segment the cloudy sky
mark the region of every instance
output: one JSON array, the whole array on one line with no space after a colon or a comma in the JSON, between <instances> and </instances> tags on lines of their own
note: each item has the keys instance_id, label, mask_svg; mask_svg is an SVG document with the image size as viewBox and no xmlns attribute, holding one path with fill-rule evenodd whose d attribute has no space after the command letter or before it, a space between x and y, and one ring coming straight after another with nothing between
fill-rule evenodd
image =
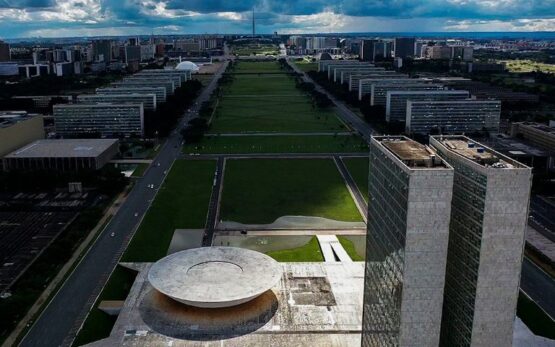
<instances>
[{"instance_id":1,"label":"cloudy sky","mask_svg":"<svg viewBox=\"0 0 555 347\"><path fill-rule=\"evenodd\" d=\"M496 31L555 31L555 0L0 0L0 38L92 36L102 35L165 34L192 33L246 33L250 32L251 10L255 8L257 20L257 32L265 33L348 32Z\"/></svg>"}]
</instances>

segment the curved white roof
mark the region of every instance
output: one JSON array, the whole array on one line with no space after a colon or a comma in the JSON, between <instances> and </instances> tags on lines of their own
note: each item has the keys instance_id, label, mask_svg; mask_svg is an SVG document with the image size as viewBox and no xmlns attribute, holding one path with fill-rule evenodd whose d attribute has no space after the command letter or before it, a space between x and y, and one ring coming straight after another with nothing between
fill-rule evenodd
<instances>
[{"instance_id":1,"label":"curved white roof","mask_svg":"<svg viewBox=\"0 0 555 347\"><path fill-rule=\"evenodd\" d=\"M282 276L282 268L280 264L265 254L250 250L232 247L202 247L183 251L172 254L153 264L148 273L148 280L153 287L160 292L179 302L196 307L211 308L229 307L244 303L257 297L273 287L279 282Z\"/></svg>"},{"instance_id":2,"label":"curved white roof","mask_svg":"<svg viewBox=\"0 0 555 347\"><path fill-rule=\"evenodd\" d=\"M183 70L198 71L199 69L198 65L190 61L182 61L184 62L180 62L175 68L177 70Z\"/></svg>"}]
</instances>

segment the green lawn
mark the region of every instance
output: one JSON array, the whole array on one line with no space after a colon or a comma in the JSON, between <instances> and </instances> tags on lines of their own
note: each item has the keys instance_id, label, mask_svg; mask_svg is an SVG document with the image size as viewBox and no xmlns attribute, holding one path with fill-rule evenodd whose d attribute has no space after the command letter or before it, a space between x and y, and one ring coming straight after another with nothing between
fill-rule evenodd
<instances>
[{"instance_id":1,"label":"green lawn","mask_svg":"<svg viewBox=\"0 0 555 347\"><path fill-rule=\"evenodd\" d=\"M165 256L175 229L198 228L203 228L205 224L207 211L213 180L216 165L215 161L178 160L174 164L157 196L149 209L140 226L123 256L123 261L155 261Z\"/></svg>"},{"instance_id":2,"label":"green lawn","mask_svg":"<svg viewBox=\"0 0 555 347\"><path fill-rule=\"evenodd\" d=\"M145 163L139 163L133 172L132 176L138 177L142 177L144 174L144 173L149 166L149 164Z\"/></svg>"},{"instance_id":3,"label":"green lawn","mask_svg":"<svg viewBox=\"0 0 555 347\"><path fill-rule=\"evenodd\" d=\"M215 113L215 117L211 126L210 133L232 133L267 132L330 132L345 131L345 125L339 121L333 110L321 110L313 108L309 100L304 97L275 97L239 98L222 98Z\"/></svg>"},{"instance_id":4,"label":"green lawn","mask_svg":"<svg viewBox=\"0 0 555 347\"><path fill-rule=\"evenodd\" d=\"M245 160L228 160L226 164L223 193L221 204L221 219L250 224L259 224L272 223L280 216L314 216L349 222L360 222L362 219L332 159L247 159Z\"/></svg>"},{"instance_id":5,"label":"green lawn","mask_svg":"<svg viewBox=\"0 0 555 347\"><path fill-rule=\"evenodd\" d=\"M282 262L320 262L324 261L319 244L316 237L314 235L307 244L301 247L290 249L275 251L265 253L277 261Z\"/></svg>"},{"instance_id":6,"label":"green lawn","mask_svg":"<svg viewBox=\"0 0 555 347\"><path fill-rule=\"evenodd\" d=\"M283 74L255 74L251 75L234 75L233 81L223 89L224 97L240 97L250 101L252 99L256 99L260 97L269 96L302 97L310 103L309 99L299 90L295 88L294 81L291 76Z\"/></svg>"},{"instance_id":7,"label":"green lawn","mask_svg":"<svg viewBox=\"0 0 555 347\"><path fill-rule=\"evenodd\" d=\"M555 64L551 64L541 63L530 60L505 60L506 66L510 72L521 73L525 73L529 72L540 71L546 73L555 73Z\"/></svg>"},{"instance_id":8,"label":"green lawn","mask_svg":"<svg viewBox=\"0 0 555 347\"><path fill-rule=\"evenodd\" d=\"M276 62L239 62L233 71L231 81L224 86L211 124L210 133L241 133L264 132L333 132L345 130L345 125L338 118L333 108L319 109L314 107L309 96L295 87L295 81L293 77L281 70Z\"/></svg>"},{"instance_id":9,"label":"green lawn","mask_svg":"<svg viewBox=\"0 0 555 347\"><path fill-rule=\"evenodd\" d=\"M189 144L184 146L183 151L185 153L232 154L235 153L302 153L361 152L366 153L368 149L366 142L356 135L342 135L334 136L316 135L314 136L243 136L239 137L221 136L215 136L205 137L200 144Z\"/></svg>"},{"instance_id":10,"label":"green lawn","mask_svg":"<svg viewBox=\"0 0 555 347\"><path fill-rule=\"evenodd\" d=\"M125 300L133 283L137 273L121 267L117 267L114 271L111 276L85 321L83 326L79 332L73 344L75 346L80 346L104 338L108 337L118 316L110 316L97 308L101 301L106 300Z\"/></svg>"},{"instance_id":11,"label":"green lawn","mask_svg":"<svg viewBox=\"0 0 555 347\"><path fill-rule=\"evenodd\" d=\"M356 250L355 246L351 240L343 236L337 235L337 237L340 243L351 258L354 261L364 261L365 259L364 255L360 255Z\"/></svg>"},{"instance_id":12,"label":"green lawn","mask_svg":"<svg viewBox=\"0 0 555 347\"><path fill-rule=\"evenodd\" d=\"M232 73L251 73L274 72L282 72L279 65L276 61L252 62L244 61L240 61L234 65Z\"/></svg>"},{"instance_id":13,"label":"green lawn","mask_svg":"<svg viewBox=\"0 0 555 347\"><path fill-rule=\"evenodd\" d=\"M279 49L277 45L263 44L259 45L255 44L249 45L238 45L232 47L232 53L236 54L240 56L261 55L275 55L279 54Z\"/></svg>"},{"instance_id":14,"label":"green lawn","mask_svg":"<svg viewBox=\"0 0 555 347\"><path fill-rule=\"evenodd\" d=\"M343 160L349 172L355 181L356 185L363 195L364 199L368 202L368 187L369 165L369 158L344 158Z\"/></svg>"},{"instance_id":15,"label":"green lawn","mask_svg":"<svg viewBox=\"0 0 555 347\"><path fill-rule=\"evenodd\" d=\"M295 61L294 64L302 71L306 72L313 71L317 71L318 69L318 63L314 62L300 61Z\"/></svg>"}]
</instances>

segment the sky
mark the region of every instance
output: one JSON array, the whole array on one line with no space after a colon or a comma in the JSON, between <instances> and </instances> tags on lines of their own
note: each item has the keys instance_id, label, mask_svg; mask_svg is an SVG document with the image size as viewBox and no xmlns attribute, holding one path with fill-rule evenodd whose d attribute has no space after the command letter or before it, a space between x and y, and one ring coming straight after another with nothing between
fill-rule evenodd
<instances>
[{"instance_id":1,"label":"sky","mask_svg":"<svg viewBox=\"0 0 555 347\"><path fill-rule=\"evenodd\" d=\"M503 31L555 31L555 0L0 0L0 38L100 36L154 34L250 33L251 29L252 12L254 8L258 33L290 33L376 32Z\"/></svg>"}]
</instances>

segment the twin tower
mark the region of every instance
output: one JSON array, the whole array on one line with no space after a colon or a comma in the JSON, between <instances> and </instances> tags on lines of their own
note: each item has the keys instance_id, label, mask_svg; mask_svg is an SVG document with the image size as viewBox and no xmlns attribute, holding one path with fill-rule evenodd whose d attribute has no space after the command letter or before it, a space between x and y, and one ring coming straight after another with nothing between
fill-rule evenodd
<instances>
[{"instance_id":1,"label":"twin tower","mask_svg":"<svg viewBox=\"0 0 555 347\"><path fill-rule=\"evenodd\" d=\"M363 347L376 346L470 346L474 347L511 346L518 294L531 186L531 169L464 136L430 136L430 147L401 136L372 137L370 148L369 199L362 341Z\"/></svg>"}]
</instances>

